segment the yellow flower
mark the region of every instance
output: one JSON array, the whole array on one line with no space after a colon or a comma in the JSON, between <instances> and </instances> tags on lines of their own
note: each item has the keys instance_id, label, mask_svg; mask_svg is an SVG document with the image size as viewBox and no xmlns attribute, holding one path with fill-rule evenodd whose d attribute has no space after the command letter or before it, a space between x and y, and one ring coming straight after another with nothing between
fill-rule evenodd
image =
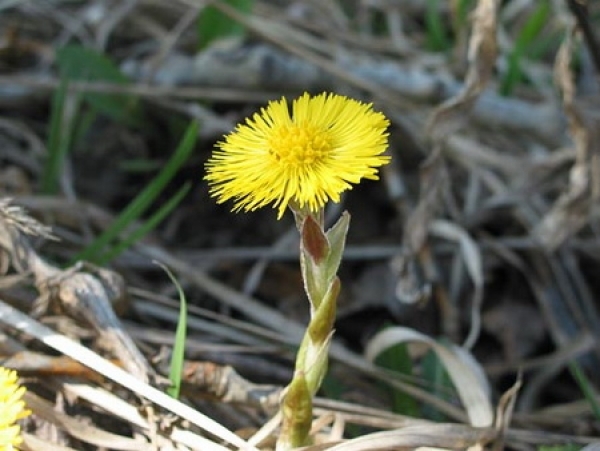
<instances>
[{"instance_id":1,"label":"yellow flower","mask_svg":"<svg viewBox=\"0 0 600 451\"><path fill-rule=\"evenodd\" d=\"M291 115L285 98L274 101L240 125L220 142L206 165L207 171L205 178L209 182L211 194L221 203L233 199L235 211L243 210L250 211L273 203L280 219L288 205L298 209L316 212L322 208L328 200L339 202L341 193L351 188L363 178L377 179L377 168L387 163L390 158L382 155L387 147L387 129L389 122L382 113L373 111L372 106L340 95L324 93L313 97L306 93L292 102Z\"/></svg>"},{"instance_id":2,"label":"yellow flower","mask_svg":"<svg viewBox=\"0 0 600 451\"><path fill-rule=\"evenodd\" d=\"M0 367L0 451L7 451L15 449L14 447L22 442L20 426L16 422L20 419L24 418L30 414L30 411L26 409L24 401L21 399L25 391L25 387L18 385L17 375L15 371Z\"/></svg>"}]
</instances>

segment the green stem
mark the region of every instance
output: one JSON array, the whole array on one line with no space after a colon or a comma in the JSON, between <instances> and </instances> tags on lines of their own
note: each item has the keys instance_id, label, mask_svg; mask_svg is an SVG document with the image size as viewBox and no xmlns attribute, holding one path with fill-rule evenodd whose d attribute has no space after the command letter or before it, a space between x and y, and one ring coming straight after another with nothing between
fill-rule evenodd
<instances>
[{"instance_id":1,"label":"green stem","mask_svg":"<svg viewBox=\"0 0 600 451\"><path fill-rule=\"evenodd\" d=\"M337 300L341 287L337 272L343 251L350 216L346 214L328 232L324 231L322 212L315 214L297 209L293 209L301 238L301 266L305 289L311 306L311 318L297 354L294 377L287 388L281 404L282 423L281 432L276 445L276 451L287 451L297 447L310 445L310 430L312 422L312 400L318 391L327 370L329 345L331 341L336 313Z\"/></svg>"}]
</instances>

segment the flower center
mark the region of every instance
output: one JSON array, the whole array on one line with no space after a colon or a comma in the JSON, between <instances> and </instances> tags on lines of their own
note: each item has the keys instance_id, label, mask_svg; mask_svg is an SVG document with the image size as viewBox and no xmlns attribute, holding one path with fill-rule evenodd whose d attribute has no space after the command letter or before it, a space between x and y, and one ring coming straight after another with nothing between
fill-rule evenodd
<instances>
[{"instance_id":1,"label":"flower center","mask_svg":"<svg viewBox=\"0 0 600 451\"><path fill-rule=\"evenodd\" d=\"M269 142L269 152L274 158L278 162L293 166L305 166L314 164L324 159L330 152L332 147L329 134L322 130L311 125L298 125L294 124L289 126L281 126L274 130Z\"/></svg>"}]
</instances>

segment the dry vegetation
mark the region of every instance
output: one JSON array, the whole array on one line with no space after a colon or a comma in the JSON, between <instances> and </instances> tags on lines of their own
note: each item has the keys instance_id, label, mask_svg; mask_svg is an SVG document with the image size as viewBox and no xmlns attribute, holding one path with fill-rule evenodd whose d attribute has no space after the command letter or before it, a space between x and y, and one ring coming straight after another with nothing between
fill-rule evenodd
<instances>
[{"instance_id":1,"label":"dry vegetation","mask_svg":"<svg viewBox=\"0 0 600 451\"><path fill-rule=\"evenodd\" d=\"M328 211L332 221L346 209L353 219L342 271L343 287L329 376L315 405L315 450L412 449L425 446L456 450L476 446L529 450L571 444L577 450L600 437L596 392L600 363L598 298L600 161L599 4L593 1L255 0L249 14L218 0L208 17L205 2L190 0L0 1L0 242L1 249L0 313L2 365L18 370L28 390L26 400L34 415L23 423L26 450L205 450L244 446L242 438L262 450L273 446L280 392L290 379L294 355L308 313L297 262L298 237L291 216L278 222L272 209L237 215L210 199L202 168L216 140L269 100L311 92L332 91L368 101L389 117L392 164L384 169L381 181L362 183ZM188 334L181 403L167 396L169 357L179 314L177 289L157 261L171 269L185 292L188 306ZM129 224L119 216L171 161L179 145L181 160L145 208L140 207ZM215 39L206 37L216 10L238 27ZM116 224L123 226L90 251L87 245ZM173 200L175 206L153 226L150 218ZM396 345L382 361L373 358L390 345Z\"/></svg>"}]
</instances>

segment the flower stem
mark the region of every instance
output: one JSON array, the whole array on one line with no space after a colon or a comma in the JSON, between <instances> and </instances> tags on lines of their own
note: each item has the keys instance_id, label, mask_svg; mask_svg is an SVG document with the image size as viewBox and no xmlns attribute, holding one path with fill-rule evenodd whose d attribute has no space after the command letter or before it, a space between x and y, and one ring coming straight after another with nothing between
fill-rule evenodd
<instances>
[{"instance_id":1,"label":"flower stem","mask_svg":"<svg viewBox=\"0 0 600 451\"><path fill-rule=\"evenodd\" d=\"M328 367L328 352L333 332L333 327L336 315L337 299L341 289L341 283L337 275L345 243L350 217L346 212L329 231L324 232L323 213L311 214L298 209L294 209L295 218L301 235L300 255L302 274L306 293L310 303L310 321L297 354L294 377L287 388L281 404L282 428L276 447L276 451L287 451L297 447L310 445L309 433L312 422L312 400L320 387Z\"/></svg>"}]
</instances>

